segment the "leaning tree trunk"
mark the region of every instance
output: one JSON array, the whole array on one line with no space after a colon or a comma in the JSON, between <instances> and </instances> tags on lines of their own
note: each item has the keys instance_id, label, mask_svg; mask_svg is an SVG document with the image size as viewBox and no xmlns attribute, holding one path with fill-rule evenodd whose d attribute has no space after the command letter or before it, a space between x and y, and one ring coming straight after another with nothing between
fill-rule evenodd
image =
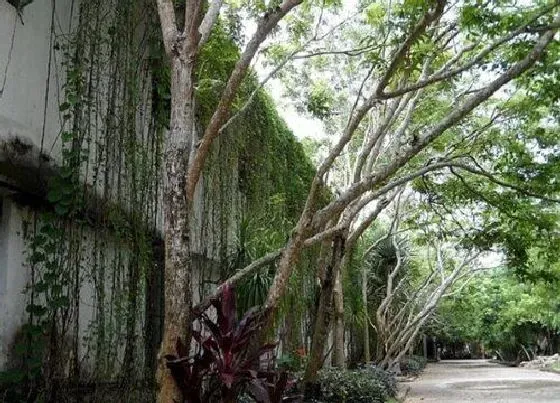
<instances>
[{"instance_id":1,"label":"leaning tree trunk","mask_svg":"<svg viewBox=\"0 0 560 403\"><path fill-rule=\"evenodd\" d=\"M193 77L194 69L193 62L176 56L172 62L171 89L171 112L170 131L166 137L164 159L165 173L163 197L164 211L165 263L165 294L164 299L165 311L163 339L160 354L159 372L160 392L157 399L160 403L183 402L183 397L165 364L165 355L177 355L176 346L177 340L181 339L188 350L190 343L190 314L192 302L191 287L189 219L190 205L186 197L185 186L189 155L194 134L194 104Z\"/></svg>"}]
</instances>

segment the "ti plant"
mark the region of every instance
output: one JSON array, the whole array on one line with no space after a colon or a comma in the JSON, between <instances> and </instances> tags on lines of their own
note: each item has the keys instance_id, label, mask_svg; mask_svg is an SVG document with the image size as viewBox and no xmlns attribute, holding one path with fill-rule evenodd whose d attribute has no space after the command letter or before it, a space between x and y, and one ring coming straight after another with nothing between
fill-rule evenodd
<instances>
[{"instance_id":1,"label":"ti plant","mask_svg":"<svg viewBox=\"0 0 560 403\"><path fill-rule=\"evenodd\" d=\"M186 347L181 339L177 340L176 350L179 356L166 355L167 365L181 390L187 403L211 402L219 399L223 403L236 402L243 393L248 394L259 403L276 403L295 400L295 397L285 398L284 393L291 384L286 373L260 370L260 360L263 355L274 350L277 343L264 344L257 348L250 344L256 339L263 318L262 311L257 308L250 309L240 321L236 321L236 306L233 288L228 286L223 289L222 293L211 301L211 305L216 309L216 321L211 320L206 312L195 312L195 321L200 324L200 330L192 332L197 346L194 356L188 356Z\"/></svg>"}]
</instances>

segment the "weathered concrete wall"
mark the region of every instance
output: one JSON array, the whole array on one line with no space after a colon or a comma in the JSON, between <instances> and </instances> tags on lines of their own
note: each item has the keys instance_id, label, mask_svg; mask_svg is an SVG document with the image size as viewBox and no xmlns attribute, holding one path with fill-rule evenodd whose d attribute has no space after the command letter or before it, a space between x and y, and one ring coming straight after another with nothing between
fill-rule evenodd
<instances>
[{"instance_id":1,"label":"weathered concrete wall","mask_svg":"<svg viewBox=\"0 0 560 403\"><path fill-rule=\"evenodd\" d=\"M38 149L54 156L58 155L57 145L61 124L61 117L59 111L59 101L61 97L61 87L64 81L61 65L61 57L52 51L57 37L67 35L71 30L71 23L77 7L74 0L57 0L54 10L50 1L36 1L27 6L20 19L14 7L5 0L0 1L0 139L16 135L26 140Z\"/></svg>"},{"instance_id":2,"label":"weathered concrete wall","mask_svg":"<svg viewBox=\"0 0 560 403\"><path fill-rule=\"evenodd\" d=\"M66 129L60 105L65 101L66 68L63 45L75 33L79 20L80 0L35 1L24 8L21 18L7 0L0 0L0 204L2 208L0 218L0 371L8 366L16 335L29 317L25 310L30 296L23 292L30 283L29 238L24 237L24 226L49 207L45 201L49 181L60 166L62 146L61 132ZM110 87L116 63L111 64L108 40L95 53L100 59L96 80L96 121L88 145L89 171L82 172L83 179L93 190L87 200L91 228L83 228L77 248L80 257L72 270L79 270L80 286L77 305L69 309L66 349L75 340L79 340L78 353L82 362L81 374L86 376L92 372L100 356L96 351L98 338L103 336L105 371L117 377L123 360L127 341L125 317L131 314L135 316L136 365L154 358L162 312L161 297L161 254L154 258L154 265L139 268L139 280L133 281L130 264L131 245L127 234L116 235L99 223L107 219L106 209L119 209L129 213L141 203L146 203L146 221L160 250L162 221L160 177L156 178L145 199L136 197L141 191L119 185L132 183L133 173L130 165L143 158L157 160L154 134L151 125L151 86L147 63L139 67L139 80L144 80L139 91L139 103L135 111L136 137L141 146L142 156L129 156L124 145L106 140L109 92L116 87L118 96L123 96L124 86ZM239 192L237 160L223 157L229 165L219 168L219 180L212 177L201 183L196 194L192 242L195 255L193 289L195 301L210 289L222 269L218 261L236 251L241 196ZM131 287L136 287L139 297L135 308L128 305ZM91 169L102 154L103 165L98 173ZM218 153L228 153L227 146L221 148L219 140L215 147ZM141 25L134 34L141 38L143 29ZM106 0L110 11L114 0ZM105 182L95 179L105 175ZM99 29L107 33L107 26ZM107 199L115 205L108 206Z\"/></svg>"},{"instance_id":3,"label":"weathered concrete wall","mask_svg":"<svg viewBox=\"0 0 560 403\"><path fill-rule=\"evenodd\" d=\"M20 327L29 319L25 309L29 301L29 293L23 293L31 280L29 256L29 238L24 236L24 227L44 210L49 208L44 202L48 181L61 162L61 135L64 120L60 108L65 96L63 86L66 81L62 44L74 33L79 17L79 0L34 1L26 7L21 15L5 0L0 0L0 202L1 208L0 227L0 370L8 367ZM90 229L82 229L79 243L72 246L80 257L75 267L80 284L77 305L68 308L66 339L79 340L77 349L81 362L83 375L91 374L96 358L96 336L102 326L107 351L106 356L115 363L107 367L117 369L123 360L127 306L126 302L130 287L137 287L139 296L136 310L135 333L137 364L142 364L144 351L144 330L146 283L143 278L136 284L131 284L127 276L130 248L123 240L114 238L110 231L98 230L95 226ZM96 129L90 152L90 162L98 154L99 136L103 130L99 125ZM114 169L111 173L113 182L130 180L128 171ZM104 169L111 170L112 166L122 165L122 158L113 150L113 163L108 162ZM99 81L99 94L107 85L107 77L110 71L104 71ZM154 223L161 228L161 219L156 200ZM133 201L123 196L120 207L126 211ZM93 171L84 173L84 180L93 184ZM98 184L94 194L102 194L102 186ZM103 324L98 324L101 310L104 314ZM100 272L105 277L103 282L98 279ZM100 101L100 109L108 103ZM98 52L102 58L106 50ZM71 348L69 344L61 343L67 348ZM147 130L148 124L140 125ZM141 138L146 133L137 133ZM149 117L148 109L143 111ZM91 207L96 208L94 200Z\"/></svg>"},{"instance_id":4,"label":"weathered concrete wall","mask_svg":"<svg viewBox=\"0 0 560 403\"><path fill-rule=\"evenodd\" d=\"M22 256L24 256L25 246L21 235L23 218L25 214L18 206L8 200L0 200L0 327L0 369L5 367L9 358L14 335L24 322L24 308L26 304L26 297L23 293L29 276L29 269L22 264Z\"/></svg>"},{"instance_id":5,"label":"weathered concrete wall","mask_svg":"<svg viewBox=\"0 0 560 403\"><path fill-rule=\"evenodd\" d=\"M6 144L17 140L23 146L38 150L56 148L56 135L60 130L60 124L57 100L60 84L55 73L57 61L53 60L51 51L53 35L51 31L52 10L51 2L36 2L26 7L23 24L14 7L5 0L0 0L0 146L4 152L0 152L5 162ZM29 267L24 264L25 256L25 245L23 237L23 221L30 213L10 199L17 187L14 179L0 173L0 313L0 369L5 368L17 332L25 320L25 307L28 299L23 292L29 279ZM71 1L60 1L56 15L62 29L69 29ZM2 182L9 183L10 187L2 186ZM20 172L23 177L30 172Z\"/></svg>"}]
</instances>

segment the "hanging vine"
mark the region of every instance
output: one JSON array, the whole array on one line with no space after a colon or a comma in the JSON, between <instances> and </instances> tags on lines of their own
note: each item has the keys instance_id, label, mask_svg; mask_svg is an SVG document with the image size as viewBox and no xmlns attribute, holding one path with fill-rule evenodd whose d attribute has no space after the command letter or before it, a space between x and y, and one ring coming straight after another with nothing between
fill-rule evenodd
<instances>
[{"instance_id":1,"label":"hanging vine","mask_svg":"<svg viewBox=\"0 0 560 403\"><path fill-rule=\"evenodd\" d=\"M115 392L135 402L141 394L152 393L150 388L138 387L138 381L152 382L162 318L161 239L159 235L162 140L169 121L169 69L162 46L155 4L149 0L93 0L79 3L77 24L70 33L57 33L51 53L55 62L59 59L64 79L60 101L61 129L49 150L59 155L56 172L48 183L47 206L35 212L26 225L27 263L32 274L28 288L27 323L22 327L17 350L25 364L0 374L0 391L8 391L12 399L59 401L69 398L67 391L92 393L94 401L104 401ZM200 298L240 264L282 244L296 220L314 172L311 164L264 91L259 92L250 108L215 143L206 168L197 215L198 233L192 261L198 261ZM197 73L200 85L197 90L198 118L204 124L217 99L221 84L233 67L239 51L226 29L219 24L203 52ZM245 305L258 303L263 299L257 283L271 277L273 266L245 286ZM236 104L241 106L257 85L255 76L248 77ZM301 261L301 277L313 282L312 257ZM288 297L285 309L304 314L297 298Z\"/></svg>"}]
</instances>

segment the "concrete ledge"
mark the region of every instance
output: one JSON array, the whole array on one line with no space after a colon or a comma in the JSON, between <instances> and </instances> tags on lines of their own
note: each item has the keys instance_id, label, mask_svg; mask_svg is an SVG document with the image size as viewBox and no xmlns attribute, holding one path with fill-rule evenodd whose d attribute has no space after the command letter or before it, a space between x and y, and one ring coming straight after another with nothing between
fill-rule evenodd
<instances>
[{"instance_id":1,"label":"concrete ledge","mask_svg":"<svg viewBox=\"0 0 560 403\"><path fill-rule=\"evenodd\" d=\"M47 199L48 186L51 179L59 173L60 166L52 157L41 151L39 146L33 143L32 137L26 128L7 118L0 116L0 195L9 195L15 202L38 209L52 210L54 206ZM109 223L108 217L109 211L119 211L127 224L132 225L134 218L130 212L122 206L103 198L88 185L84 185L84 189L88 194L83 198L86 202L79 214L92 226L98 223ZM155 243L162 243L162 234L151 225L146 225L146 232L152 234Z\"/></svg>"},{"instance_id":2,"label":"concrete ledge","mask_svg":"<svg viewBox=\"0 0 560 403\"><path fill-rule=\"evenodd\" d=\"M26 128L11 120L4 117L0 116L0 186L13 193L25 194L32 199L44 199L46 196L48 181L56 172L56 166L53 159L44 153L40 152L39 147L31 141L33 137Z\"/></svg>"}]
</instances>

